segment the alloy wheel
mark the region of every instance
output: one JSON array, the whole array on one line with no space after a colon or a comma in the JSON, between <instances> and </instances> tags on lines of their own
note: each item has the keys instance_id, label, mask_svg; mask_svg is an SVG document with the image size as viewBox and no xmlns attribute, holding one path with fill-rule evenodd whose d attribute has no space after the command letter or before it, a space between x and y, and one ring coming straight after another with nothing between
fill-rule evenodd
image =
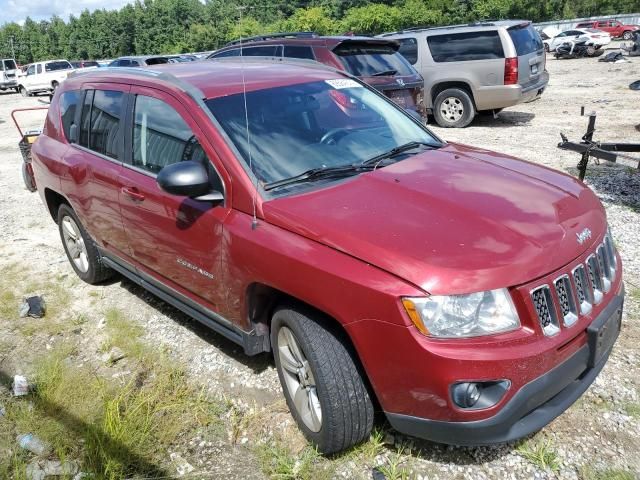
<instances>
[{"instance_id":1,"label":"alloy wheel","mask_svg":"<svg viewBox=\"0 0 640 480\"><path fill-rule=\"evenodd\" d=\"M459 120L464 114L464 106L459 98L455 97L448 97L441 103L440 111L444 118L451 122L455 122Z\"/></svg>"},{"instance_id":2,"label":"alloy wheel","mask_svg":"<svg viewBox=\"0 0 640 480\"><path fill-rule=\"evenodd\" d=\"M82 236L79 228L75 221L69 216L64 216L62 220L62 230L64 242L70 257L78 270L83 273L87 272L89 268L88 253Z\"/></svg>"},{"instance_id":3,"label":"alloy wheel","mask_svg":"<svg viewBox=\"0 0 640 480\"><path fill-rule=\"evenodd\" d=\"M278 346L279 358L286 386L295 408L306 427L313 432L319 432L322 426L322 411L316 388L316 384L314 376L308 361L301 348L292 330L283 325L278 332Z\"/></svg>"}]
</instances>

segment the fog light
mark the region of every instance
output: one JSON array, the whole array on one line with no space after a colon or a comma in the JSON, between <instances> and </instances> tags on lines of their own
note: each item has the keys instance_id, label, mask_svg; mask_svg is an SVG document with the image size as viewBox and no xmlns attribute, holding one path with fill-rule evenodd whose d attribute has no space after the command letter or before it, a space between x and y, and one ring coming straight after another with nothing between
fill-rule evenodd
<instances>
[{"instance_id":1,"label":"fog light","mask_svg":"<svg viewBox=\"0 0 640 480\"><path fill-rule=\"evenodd\" d=\"M510 380L497 380L499 381L467 382L457 383L451 386L451 393L453 401L460 408L473 410L491 407L500 401L510 386Z\"/></svg>"},{"instance_id":2,"label":"fog light","mask_svg":"<svg viewBox=\"0 0 640 480\"><path fill-rule=\"evenodd\" d=\"M454 402L459 406L463 408L469 408L474 406L480 398L480 386L476 383L471 382L469 383L460 383L454 386L452 394Z\"/></svg>"}]
</instances>

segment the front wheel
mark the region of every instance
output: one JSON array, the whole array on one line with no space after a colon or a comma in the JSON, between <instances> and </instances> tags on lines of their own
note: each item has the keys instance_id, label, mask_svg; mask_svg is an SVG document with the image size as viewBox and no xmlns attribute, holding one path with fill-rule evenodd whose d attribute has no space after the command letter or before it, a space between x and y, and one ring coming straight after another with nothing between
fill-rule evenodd
<instances>
[{"instance_id":1,"label":"front wheel","mask_svg":"<svg viewBox=\"0 0 640 480\"><path fill-rule=\"evenodd\" d=\"M19 91L23 97L27 97L30 95L24 86L20 86L19 89Z\"/></svg>"},{"instance_id":2,"label":"front wheel","mask_svg":"<svg viewBox=\"0 0 640 480\"><path fill-rule=\"evenodd\" d=\"M55 92L59 85L60 84L56 81L53 81L51 85L52 87L52 92Z\"/></svg>"},{"instance_id":3,"label":"front wheel","mask_svg":"<svg viewBox=\"0 0 640 480\"><path fill-rule=\"evenodd\" d=\"M364 379L363 372L347 339L330 328L327 321L310 309L281 307L273 315L271 327L271 338L276 366L287 404L300 429L308 440L314 444L322 454L331 454L341 451L365 440L370 434L373 425L374 407Z\"/></svg>"},{"instance_id":4,"label":"front wheel","mask_svg":"<svg viewBox=\"0 0 640 480\"><path fill-rule=\"evenodd\" d=\"M59 226L59 231L66 254L76 274L84 281L90 284L97 284L113 276L114 272L102 263L100 254L94 241L86 231L72 208L66 204L62 204L58 209L57 222Z\"/></svg>"},{"instance_id":5,"label":"front wheel","mask_svg":"<svg viewBox=\"0 0 640 480\"><path fill-rule=\"evenodd\" d=\"M29 192L35 192L37 189L35 182L33 171L32 167L30 163L22 162L22 175L25 186Z\"/></svg>"},{"instance_id":6,"label":"front wheel","mask_svg":"<svg viewBox=\"0 0 640 480\"><path fill-rule=\"evenodd\" d=\"M434 100L434 116L436 121L441 127L450 128L460 128L465 127L472 121L475 116L475 109L471 97L466 91L459 88L449 88L439 93Z\"/></svg>"},{"instance_id":7,"label":"front wheel","mask_svg":"<svg viewBox=\"0 0 640 480\"><path fill-rule=\"evenodd\" d=\"M631 31L625 31L623 34L622 38L625 40L630 40L632 39L633 35Z\"/></svg>"}]
</instances>

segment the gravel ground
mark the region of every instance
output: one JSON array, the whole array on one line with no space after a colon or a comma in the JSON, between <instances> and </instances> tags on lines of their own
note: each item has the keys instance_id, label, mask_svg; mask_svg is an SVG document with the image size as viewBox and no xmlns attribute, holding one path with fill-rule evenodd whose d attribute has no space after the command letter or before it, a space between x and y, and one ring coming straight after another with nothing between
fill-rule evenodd
<instances>
[{"instance_id":1,"label":"gravel ground","mask_svg":"<svg viewBox=\"0 0 640 480\"><path fill-rule=\"evenodd\" d=\"M162 345L176 361L186 363L191 377L212 395L230 398L240 412L250 413L260 421L248 422L237 439L191 438L175 446L196 468L195 477L262 478L254 453L256 444L277 437L293 452L300 452L305 446L287 411L272 361L265 356L249 359L240 349L124 279L96 287L78 282L64 255L58 233L38 195L25 191L20 176L21 158L17 148L18 137L8 113L14 108L46 105L45 98L23 98L15 94L1 94L0 99L0 270L16 261L39 277L57 279L70 290L72 310L85 313L89 320L83 327L79 362L95 362L103 312L112 305L128 313L130 320L144 327L149 343ZM628 478L639 478L640 466L639 370L640 254L637 241L640 231L640 177L629 160L617 165L590 166L586 183L595 190L605 205L614 236L623 259L628 295L622 335L607 366L583 398L563 415L523 445L544 445L558 458L558 469L543 468L540 462L530 460L516 444L478 448L459 448L437 445L401 436L380 424L386 434L384 448L368 461L346 455L330 460L318 460L321 467L331 468L336 476L346 478L371 478L373 466L395 466L410 478L477 479L610 478L616 470L628 471ZM503 152L574 174L578 155L556 149L562 131L576 141L584 133L587 119L579 116L580 105L599 114L595 139L637 141L640 136L634 126L640 123L639 94L628 89L628 84L640 78L640 60L617 64L602 64L593 59L566 61L548 60L551 82L541 100L504 110L497 119L482 116L464 130L433 129L445 139ZM23 339L0 320L0 370L10 375L29 371L29 361L62 339L39 334ZM38 113L30 114L32 125L39 124ZM127 377L126 369L116 374Z\"/></svg>"}]
</instances>

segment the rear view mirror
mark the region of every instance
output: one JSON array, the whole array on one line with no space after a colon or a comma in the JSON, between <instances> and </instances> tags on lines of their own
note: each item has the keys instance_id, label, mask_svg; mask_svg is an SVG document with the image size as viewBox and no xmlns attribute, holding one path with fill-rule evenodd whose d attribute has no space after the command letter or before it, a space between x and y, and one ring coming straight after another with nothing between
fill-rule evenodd
<instances>
[{"instance_id":1,"label":"rear view mirror","mask_svg":"<svg viewBox=\"0 0 640 480\"><path fill-rule=\"evenodd\" d=\"M208 174L206 169L203 164L193 161L184 161L168 165L160 170L156 180L161 189L170 194L190 197L196 200L205 201L219 201L223 199L223 195L219 192L212 192Z\"/></svg>"}]
</instances>

